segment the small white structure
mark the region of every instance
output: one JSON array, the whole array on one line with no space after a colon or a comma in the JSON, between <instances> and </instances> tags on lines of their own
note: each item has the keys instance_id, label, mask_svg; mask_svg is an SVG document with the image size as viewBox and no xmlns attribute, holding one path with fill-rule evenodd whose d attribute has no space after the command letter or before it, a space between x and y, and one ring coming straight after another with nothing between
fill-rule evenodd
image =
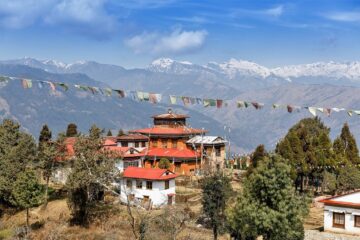
<instances>
[{"instance_id":1,"label":"small white structure","mask_svg":"<svg viewBox=\"0 0 360 240\"><path fill-rule=\"evenodd\" d=\"M329 231L341 233L354 234L360 235L360 190L352 193L337 196L325 199L320 201L320 202L324 203L324 230Z\"/></svg>"},{"instance_id":2,"label":"small white structure","mask_svg":"<svg viewBox=\"0 0 360 240\"><path fill-rule=\"evenodd\" d=\"M165 169L145 168L131 167L127 167L124 171L122 180L120 182L120 190L121 192L120 201L126 204L129 203L133 205L141 205L147 207L160 207L166 205L171 205L175 204L175 179L178 175L170 171Z\"/></svg>"}]
</instances>

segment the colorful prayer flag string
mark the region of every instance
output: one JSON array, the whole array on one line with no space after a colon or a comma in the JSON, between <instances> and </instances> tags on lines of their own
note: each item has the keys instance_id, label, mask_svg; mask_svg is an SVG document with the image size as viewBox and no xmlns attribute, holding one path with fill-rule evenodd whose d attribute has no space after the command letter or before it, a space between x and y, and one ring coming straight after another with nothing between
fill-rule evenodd
<instances>
[{"instance_id":1,"label":"colorful prayer flag string","mask_svg":"<svg viewBox=\"0 0 360 240\"><path fill-rule=\"evenodd\" d=\"M77 89L94 94L99 94L111 97L113 92L116 92L118 97L121 98L129 97L134 100L139 101L147 101L154 104L158 104L164 99L162 94L156 93L152 93L141 91L130 91L121 89L103 88L81 85L77 84L71 85L65 83L46 80L38 80L5 76L0 76L0 83L7 83L11 80L20 80L23 88L28 89L33 87L33 83L37 83L38 88L41 89L47 84L52 91L56 93L56 86L60 87L65 92L69 90L71 86ZM344 111L351 117L354 115L360 115L360 110L349 109L333 107L326 107L304 106L304 107L288 104L279 104L275 103L271 105L273 109L285 109L289 113L300 112L301 109L307 109L312 116L317 116L319 112L329 117L334 112L338 113ZM178 98L182 102L184 106L195 105L200 105L204 107L214 107L218 109L227 107L230 100L221 99L203 98L187 96L168 95L168 100L170 104L178 104ZM237 108L246 109L250 106L257 110L262 110L266 104L255 101L247 101L239 100L235 102Z\"/></svg>"}]
</instances>

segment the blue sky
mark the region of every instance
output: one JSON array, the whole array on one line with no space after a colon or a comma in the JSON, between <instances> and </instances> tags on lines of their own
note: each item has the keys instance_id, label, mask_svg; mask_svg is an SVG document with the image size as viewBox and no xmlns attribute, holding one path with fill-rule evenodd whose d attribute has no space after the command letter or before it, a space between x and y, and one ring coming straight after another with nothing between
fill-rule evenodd
<instances>
[{"instance_id":1,"label":"blue sky","mask_svg":"<svg viewBox=\"0 0 360 240\"><path fill-rule=\"evenodd\" d=\"M158 57L168 57L180 60L186 60L201 64L211 61L223 62L231 58L250 60L266 66L271 67L320 61L353 61L360 60L360 1L332 0L278 1L265 0L261 1L249 0L228 1L213 0L207 1L171 0L5 0L0 0L0 59L12 59L27 56L42 59L55 59L67 62L79 60L90 60L121 65L129 68L145 66Z\"/></svg>"}]
</instances>

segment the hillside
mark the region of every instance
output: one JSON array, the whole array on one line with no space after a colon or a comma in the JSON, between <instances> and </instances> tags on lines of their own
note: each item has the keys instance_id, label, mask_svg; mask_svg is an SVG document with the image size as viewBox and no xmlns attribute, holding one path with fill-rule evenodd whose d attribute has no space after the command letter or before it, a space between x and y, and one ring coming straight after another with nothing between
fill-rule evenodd
<instances>
[{"instance_id":1,"label":"hillside","mask_svg":"<svg viewBox=\"0 0 360 240\"><path fill-rule=\"evenodd\" d=\"M152 105L149 103L139 103L128 98L120 99L117 96L107 97L100 95L94 95L71 88L66 92L59 90L54 93L47 87L40 89L35 82L33 88L29 89L23 89L19 81L12 81L7 84L1 83L0 88L0 119L8 118L12 118L20 122L25 129L37 137L43 124L48 124L55 134L66 129L68 123L73 122L77 124L80 131L85 132L89 129L92 124L97 124L100 128L112 129L115 134L121 128L127 130L137 128L146 127L153 122L150 116L167 111L169 105ZM0 74L14 76L32 78L40 80L51 80L74 84L82 84L92 86L107 86L104 84L93 80L82 74L57 74L46 72L42 70L19 65L0 65ZM210 118L198 112L181 107L177 107L173 110L187 113L192 117L188 120L193 127L204 127L211 130L212 134L220 134L222 128L221 124Z\"/></svg>"},{"instance_id":2,"label":"hillside","mask_svg":"<svg viewBox=\"0 0 360 240\"><path fill-rule=\"evenodd\" d=\"M303 117L312 117L305 108L299 113L288 114L286 109L270 109L273 103L323 107L342 107L352 109L359 109L359 88L336 85L350 83L354 86L359 82L356 73L357 63L339 64L317 64L285 67L281 69L269 69L251 62L231 60L225 64L211 63L205 66L168 59L157 59L145 69L126 69L119 66L84 61L69 64L53 61L43 61L27 58L28 59L12 60L0 65L0 74L78 83L87 85L121 87L122 89L151 91L159 93L201 97L222 98L230 100L229 108L217 109L205 108L197 106L188 107L169 105L168 100L158 105L136 102L130 99L107 98L103 96L92 96L91 94L73 90L62 92L55 96L44 90L36 89L24 90L18 85L1 86L0 108L3 117L12 117L20 121L24 127L36 136L43 123L48 123L55 132L63 131L69 122L76 122L81 130L86 131L94 122L103 128L116 130L120 128L129 129L148 126L151 122L150 116L172 107L181 112L190 113L190 124L194 127L204 127L210 130L210 134L224 136L231 140L231 150L246 152L253 150L257 145L262 143L272 149L289 128ZM319 114L332 129L331 136L335 137L339 132L344 122L349 122L351 128L360 143L359 120L357 116L349 117L344 112L332 114L330 118ZM240 100L264 102L268 106L261 110L247 109L236 109L235 100ZM224 125L231 128L230 134L224 130ZM297 84L301 80L312 84ZM285 80L292 75L291 81ZM323 82L332 82L332 86ZM275 76L275 71L280 76Z\"/></svg>"}]
</instances>

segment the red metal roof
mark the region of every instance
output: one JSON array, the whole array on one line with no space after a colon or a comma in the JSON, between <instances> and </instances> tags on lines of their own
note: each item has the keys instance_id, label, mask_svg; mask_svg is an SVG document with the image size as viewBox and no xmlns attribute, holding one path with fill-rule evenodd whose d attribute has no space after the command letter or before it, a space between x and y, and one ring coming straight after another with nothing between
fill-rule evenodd
<instances>
[{"instance_id":1,"label":"red metal roof","mask_svg":"<svg viewBox=\"0 0 360 240\"><path fill-rule=\"evenodd\" d=\"M172 148L150 148L147 153L146 156L155 157L166 157L170 158L169 161L172 158L193 158L200 157L200 153L193 151L195 150L183 149L183 150Z\"/></svg>"},{"instance_id":2,"label":"red metal roof","mask_svg":"<svg viewBox=\"0 0 360 240\"><path fill-rule=\"evenodd\" d=\"M190 135L197 134L206 133L207 131L201 129L197 129L185 127L155 127L151 128L137 129L130 131L130 132L146 134L151 136L152 134L155 135Z\"/></svg>"},{"instance_id":3,"label":"red metal roof","mask_svg":"<svg viewBox=\"0 0 360 240\"><path fill-rule=\"evenodd\" d=\"M149 168L128 167L124 170L123 177L126 178L146 179L149 180L166 180L176 178L178 175L166 169L150 168Z\"/></svg>"},{"instance_id":4,"label":"red metal roof","mask_svg":"<svg viewBox=\"0 0 360 240\"><path fill-rule=\"evenodd\" d=\"M117 145L116 138L117 137L107 137L104 142L104 146L115 146Z\"/></svg>"}]
</instances>

